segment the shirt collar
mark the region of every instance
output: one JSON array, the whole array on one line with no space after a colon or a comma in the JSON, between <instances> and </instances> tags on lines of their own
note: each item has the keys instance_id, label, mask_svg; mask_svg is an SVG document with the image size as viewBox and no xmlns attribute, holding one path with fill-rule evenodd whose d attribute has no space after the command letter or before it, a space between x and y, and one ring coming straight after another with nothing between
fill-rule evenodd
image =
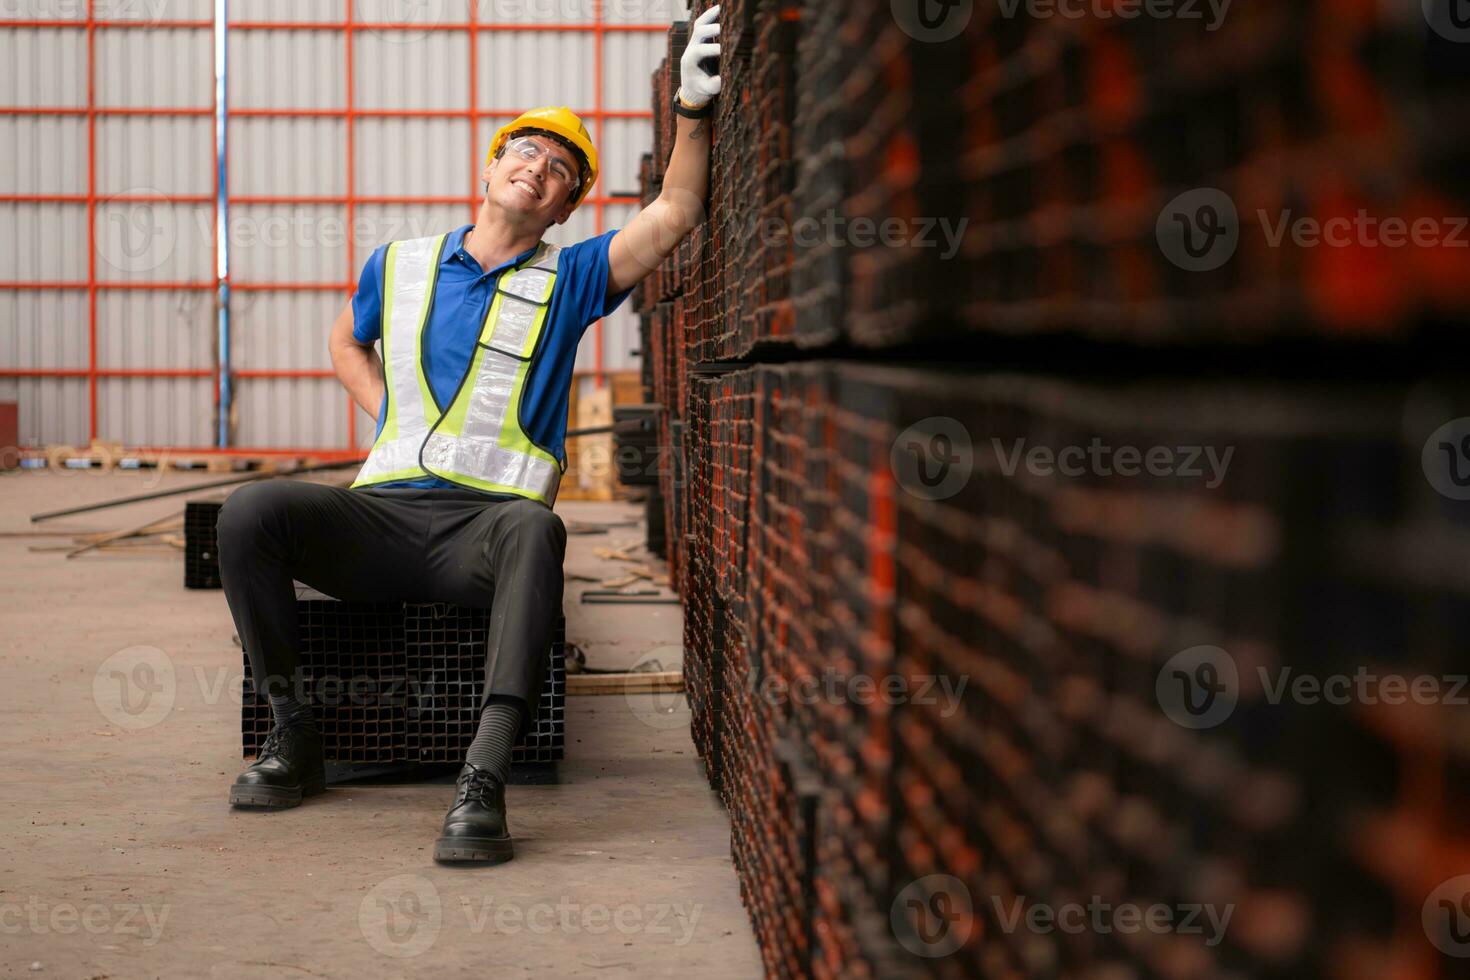
<instances>
[{"instance_id":1,"label":"shirt collar","mask_svg":"<svg viewBox=\"0 0 1470 980\"><path fill-rule=\"evenodd\" d=\"M509 266L518 264L529 258L534 252L537 246L533 246L511 259L501 263L487 273L481 269L476 258L465 250L463 246L465 237L474 226L469 223L449 233L446 245L447 258L458 258L468 269L479 270L480 274L494 274Z\"/></svg>"}]
</instances>

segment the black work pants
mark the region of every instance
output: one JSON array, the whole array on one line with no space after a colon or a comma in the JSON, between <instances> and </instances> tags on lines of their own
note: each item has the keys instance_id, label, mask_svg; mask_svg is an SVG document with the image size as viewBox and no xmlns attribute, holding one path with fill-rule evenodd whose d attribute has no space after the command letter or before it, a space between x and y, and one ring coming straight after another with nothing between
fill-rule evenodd
<instances>
[{"instance_id":1,"label":"black work pants","mask_svg":"<svg viewBox=\"0 0 1470 980\"><path fill-rule=\"evenodd\" d=\"M216 520L221 581L254 678L282 678L273 684L292 685L299 665L297 609L293 579L342 601L436 601L490 609L483 706L492 698L513 697L525 702L523 732L535 715L555 621L561 610L566 528L550 508L529 499L492 497L469 489L351 489L285 480L268 480L243 486L229 495Z\"/></svg>"}]
</instances>

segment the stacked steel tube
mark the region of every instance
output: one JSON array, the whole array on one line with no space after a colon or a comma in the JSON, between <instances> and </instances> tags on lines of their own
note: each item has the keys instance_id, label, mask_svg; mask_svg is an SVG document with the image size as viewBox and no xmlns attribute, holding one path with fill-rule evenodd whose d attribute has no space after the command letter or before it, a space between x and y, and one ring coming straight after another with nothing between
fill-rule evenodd
<instances>
[{"instance_id":1,"label":"stacked steel tube","mask_svg":"<svg viewBox=\"0 0 1470 980\"><path fill-rule=\"evenodd\" d=\"M1294 2L1232 10L1214 30L1183 19L1039 16L978 4L953 38L922 42L894 4L763 1L726 7L708 218L643 292L671 518L668 556L685 605L685 669L695 745L731 817L733 857L768 975L786 977L1451 978L1469 948L1452 883L1470 871L1459 637L1470 616L1470 477L1470 438L1436 431L1470 412L1469 386L1445 339L1470 310L1470 248L1272 243L1272 221L1374 214L1440 218L1447 234L1469 207L1463 58L1412 11L1397 20L1371 6L1326 21L1320 7ZM1218 267L1188 271L1171 252L1170 202L1199 188L1220 190L1239 212L1237 251ZM1218 936L1201 929L1039 928L1026 913L1097 904L1230 914ZM1309 698L1281 685L1362 676L1438 679L1440 701ZM856 221L914 229L941 218L963 229L953 246L855 241ZM1169 692L1204 677L1206 706ZM1227 711L1198 722L1223 691Z\"/></svg>"},{"instance_id":2,"label":"stacked steel tube","mask_svg":"<svg viewBox=\"0 0 1470 980\"><path fill-rule=\"evenodd\" d=\"M298 585L297 608L301 647L299 676L287 679L299 698L311 705L322 737L325 761L350 764L461 763L477 730L489 631L489 610L434 603L338 601ZM565 619L558 617L534 718L511 752L514 766L559 763L565 750ZM248 654L245 658L241 721L243 754L255 755L273 724L269 701L256 687Z\"/></svg>"},{"instance_id":3,"label":"stacked steel tube","mask_svg":"<svg viewBox=\"0 0 1470 980\"><path fill-rule=\"evenodd\" d=\"M223 500L200 499L187 501L185 509L185 519L184 586L190 589L217 589L222 587L219 571L216 524Z\"/></svg>"}]
</instances>

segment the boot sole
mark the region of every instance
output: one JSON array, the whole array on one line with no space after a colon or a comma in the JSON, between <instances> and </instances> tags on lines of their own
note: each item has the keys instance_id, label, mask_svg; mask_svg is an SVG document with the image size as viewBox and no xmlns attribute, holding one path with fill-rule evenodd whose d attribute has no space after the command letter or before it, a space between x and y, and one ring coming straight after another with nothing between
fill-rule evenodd
<instances>
[{"instance_id":1,"label":"boot sole","mask_svg":"<svg viewBox=\"0 0 1470 980\"><path fill-rule=\"evenodd\" d=\"M229 801L232 806L247 809L284 809L300 805L304 797L319 794L325 791L325 778L321 780L305 784L300 787L283 787L240 785L231 786Z\"/></svg>"},{"instance_id":2,"label":"boot sole","mask_svg":"<svg viewBox=\"0 0 1470 980\"><path fill-rule=\"evenodd\" d=\"M511 860L513 856L513 846L511 838L442 837L436 841L434 859L439 862L456 863L499 864Z\"/></svg>"}]
</instances>

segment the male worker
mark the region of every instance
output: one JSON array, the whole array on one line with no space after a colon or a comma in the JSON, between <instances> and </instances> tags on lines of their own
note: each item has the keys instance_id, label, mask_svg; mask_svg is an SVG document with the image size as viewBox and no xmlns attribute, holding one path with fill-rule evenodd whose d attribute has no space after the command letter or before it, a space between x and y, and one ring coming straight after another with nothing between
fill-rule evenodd
<instances>
[{"instance_id":1,"label":"male worker","mask_svg":"<svg viewBox=\"0 0 1470 980\"><path fill-rule=\"evenodd\" d=\"M247 485L230 496L218 519L221 579L258 688L269 696L274 724L255 761L236 778L229 800L239 807L289 807L324 789L323 752L310 707L297 698L298 640L293 578L340 600L438 601L491 608L480 721L434 851L438 861L501 862L513 856L503 800L511 750L537 705L553 624L561 609L565 528L551 509L565 462L563 443L575 352L586 325L610 313L702 218L710 148L709 114L721 80L700 64L719 55L717 7L710 7L692 26L675 104L677 136L659 197L619 230L560 249L541 240L550 225L562 223L587 196L598 175L598 154L579 118L563 106L532 109L495 133L481 178L486 188L474 223L435 237L394 242L376 250L363 268L356 294L332 327L329 346L336 373L355 400L378 419L375 442L351 489L280 480Z\"/></svg>"}]
</instances>

